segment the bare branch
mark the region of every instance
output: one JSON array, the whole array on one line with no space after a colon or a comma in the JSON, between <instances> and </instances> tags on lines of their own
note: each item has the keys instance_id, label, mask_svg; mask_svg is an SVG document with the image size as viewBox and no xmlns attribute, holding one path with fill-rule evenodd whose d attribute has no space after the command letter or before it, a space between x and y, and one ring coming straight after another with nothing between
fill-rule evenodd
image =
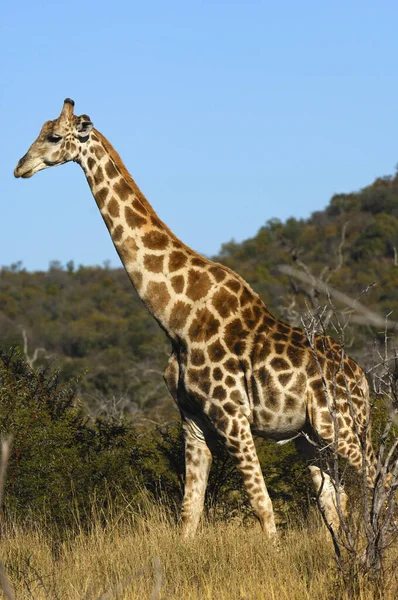
<instances>
[{"instance_id":1,"label":"bare branch","mask_svg":"<svg viewBox=\"0 0 398 600\"><path fill-rule=\"evenodd\" d=\"M338 301L359 313L362 322L378 327L386 327L389 329L398 329L398 323L393 321L387 320L387 321L379 314L366 308L358 301L339 291L320 280L316 280L313 276L310 277L305 273L295 268L288 265L279 265L278 270L282 273L292 277L294 277L303 282L312 285L316 281L317 289L323 293L328 295ZM355 316L353 316L351 320L355 320Z\"/></svg>"},{"instance_id":2,"label":"bare branch","mask_svg":"<svg viewBox=\"0 0 398 600\"><path fill-rule=\"evenodd\" d=\"M33 356L29 356L28 347L28 339L27 334L25 329L21 326L21 330L24 344L23 345L23 350L26 361L31 368L35 367L34 366L35 361L36 362L38 358L40 353L46 353L47 351L45 348L41 347L37 347L34 351Z\"/></svg>"},{"instance_id":3,"label":"bare branch","mask_svg":"<svg viewBox=\"0 0 398 600\"><path fill-rule=\"evenodd\" d=\"M344 262L343 251L344 243L345 245L346 231L349 223L347 220L343 225L341 233L341 237L340 242L338 246L337 253L338 260L337 265L333 268L329 268L327 273L325 277L324 279L321 275L320 279L326 283L328 283L331 277L340 270Z\"/></svg>"}]
</instances>

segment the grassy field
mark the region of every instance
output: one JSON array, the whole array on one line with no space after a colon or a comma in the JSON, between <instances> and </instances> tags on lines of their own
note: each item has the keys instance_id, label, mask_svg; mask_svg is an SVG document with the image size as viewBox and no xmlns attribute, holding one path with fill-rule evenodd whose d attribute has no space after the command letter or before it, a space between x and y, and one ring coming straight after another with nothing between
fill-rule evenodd
<instances>
[{"instance_id":1,"label":"grassy field","mask_svg":"<svg viewBox=\"0 0 398 600\"><path fill-rule=\"evenodd\" d=\"M1 556L18 600L35 599L67 600L94 599L203 600L306 600L353 599L353 594L341 590L332 547L325 531L319 524L317 517L313 515L305 526L288 527L281 535L280 550L271 547L254 521L244 524L238 519L228 523L204 524L194 542L182 543L176 526L167 511L160 506L149 506L145 502L138 513L127 506L123 512L104 519L99 515L93 517L91 531L81 532L62 539L44 526L11 526L3 524L1 535ZM398 594L397 581L391 580L382 596L385 600L396 600ZM354 597L363 600L372 600L378 595L363 586ZM390 550L390 560L398 559L398 551Z\"/></svg>"}]
</instances>

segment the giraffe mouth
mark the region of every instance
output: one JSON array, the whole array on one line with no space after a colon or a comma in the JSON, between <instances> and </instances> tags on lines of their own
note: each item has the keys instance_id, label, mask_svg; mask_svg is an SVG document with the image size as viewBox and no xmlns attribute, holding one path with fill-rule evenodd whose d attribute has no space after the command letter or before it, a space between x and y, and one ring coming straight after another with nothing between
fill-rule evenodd
<instances>
[{"instance_id":1,"label":"giraffe mouth","mask_svg":"<svg viewBox=\"0 0 398 600\"><path fill-rule=\"evenodd\" d=\"M41 163L37 164L37 163L32 165L32 161L25 161L22 159L17 165L14 171L14 176L17 178L29 178L33 176L36 172L42 168L46 168L46 166L41 166Z\"/></svg>"},{"instance_id":2,"label":"giraffe mouth","mask_svg":"<svg viewBox=\"0 0 398 600\"><path fill-rule=\"evenodd\" d=\"M18 177L24 178L28 178L32 177L33 173L33 169L30 169L24 173L17 176Z\"/></svg>"},{"instance_id":3,"label":"giraffe mouth","mask_svg":"<svg viewBox=\"0 0 398 600\"><path fill-rule=\"evenodd\" d=\"M30 178L33 174L33 169L29 169L22 173L18 167L14 170L14 176L17 178Z\"/></svg>"}]
</instances>

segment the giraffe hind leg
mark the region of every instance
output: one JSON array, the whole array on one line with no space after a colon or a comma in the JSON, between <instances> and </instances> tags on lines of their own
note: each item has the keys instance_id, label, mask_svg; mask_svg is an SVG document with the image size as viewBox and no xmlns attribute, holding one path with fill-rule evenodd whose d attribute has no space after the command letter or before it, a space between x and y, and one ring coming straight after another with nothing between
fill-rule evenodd
<instances>
[{"instance_id":1,"label":"giraffe hind leg","mask_svg":"<svg viewBox=\"0 0 398 600\"><path fill-rule=\"evenodd\" d=\"M328 524L336 534L340 528L341 522L339 512L344 518L347 513L347 496L342 485L337 485L330 473L325 469L321 463L318 450L311 437L315 437L312 428L308 427L306 431L295 440L295 445L298 452L303 456L307 463L320 508Z\"/></svg>"},{"instance_id":2,"label":"giraffe hind leg","mask_svg":"<svg viewBox=\"0 0 398 600\"><path fill-rule=\"evenodd\" d=\"M185 478L184 497L182 507L182 538L187 539L194 537L203 511L205 495L212 459L212 455L207 444L203 433L201 429L193 419L183 416L183 427L185 443Z\"/></svg>"}]
</instances>

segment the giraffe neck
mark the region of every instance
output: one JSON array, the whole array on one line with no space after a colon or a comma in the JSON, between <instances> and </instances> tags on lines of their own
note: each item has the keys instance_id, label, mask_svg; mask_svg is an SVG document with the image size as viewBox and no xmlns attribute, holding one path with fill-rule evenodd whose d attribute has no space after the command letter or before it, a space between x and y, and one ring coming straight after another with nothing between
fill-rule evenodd
<instances>
[{"instance_id":1,"label":"giraffe neck","mask_svg":"<svg viewBox=\"0 0 398 600\"><path fill-rule=\"evenodd\" d=\"M189 282L185 285L185 275L186 267L192 259L199 265L202 259L180 241L157 216L154 210L139 189L125 167L120 157L107 140L97 130L93 130L89 141L81 147L78 161L85 173L92 192L126 271L137 292L148 309L172 339L180 338L188 315L191 310L193 300L183 294L184 290L189 294ZM203 279L198 273L195 278L203 284Z\"/></svg>"}]
</instances>

